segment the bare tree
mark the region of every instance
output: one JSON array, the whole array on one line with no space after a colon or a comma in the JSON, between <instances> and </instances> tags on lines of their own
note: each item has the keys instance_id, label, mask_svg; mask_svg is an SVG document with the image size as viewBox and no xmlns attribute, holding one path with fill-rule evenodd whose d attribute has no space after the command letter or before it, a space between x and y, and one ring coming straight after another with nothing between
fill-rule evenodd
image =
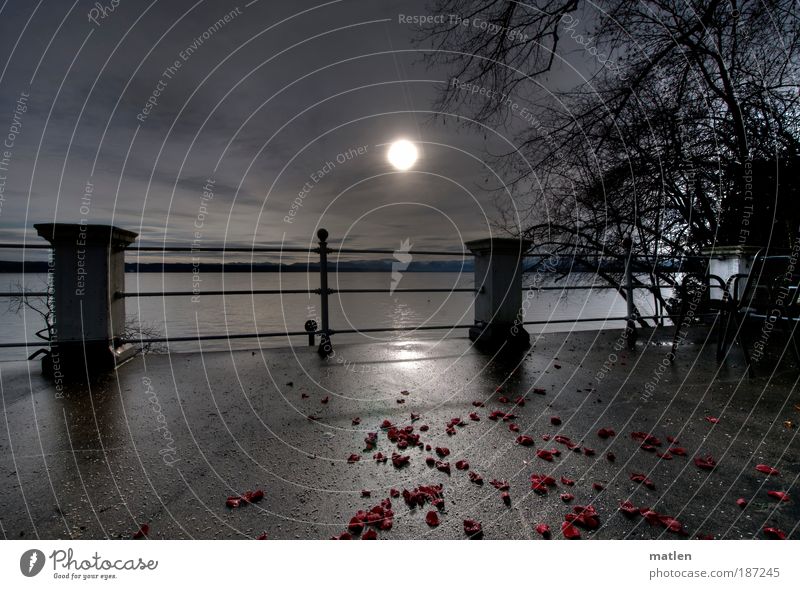
<instances>
[{"instance_id":1,"label":"bare tree","mask_svg":"<svg viewBox=\"0 0 800 589\"><path fill-rule=\"evenodd\" d=\"M621 274L598 262L597 254L623 260L622 240L630 234L639 264L636 275L640 284L673 283L675 278L658 261L683 259L714 243L784 245L796 237L800 215L797 197L797 176L800 169L800 100L797 89L800 28L795 0L612 0L599 4L574 1L435 0L431 12L458 15L423 29L420 39L437 49L429 53L431 64L448 66L458 83L449 84L440 97L439 109L458 113L478 123L513 125L518 114L509 104L525 104L529 124L515 131L516 150L493 155L492 162L505 171L517 197L513 205L526 211L523 224L507 222L508 231L531 238L542 252L573 255L576 262L618 286ZM547 85L546 76L577 55L580 62L592 66L592 75L578 84L564 89ZM487 89L484 93L463 92L464 83Z\"/></svg>"}]
</instances>

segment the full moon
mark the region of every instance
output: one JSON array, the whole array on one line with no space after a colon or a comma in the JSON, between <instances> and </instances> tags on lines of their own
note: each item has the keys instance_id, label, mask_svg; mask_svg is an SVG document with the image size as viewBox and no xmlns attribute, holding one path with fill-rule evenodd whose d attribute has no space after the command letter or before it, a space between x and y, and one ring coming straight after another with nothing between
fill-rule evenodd
<instances>
[{"instance_id":1,"label":"full moon","mask_svg":"<svg viewBox=\"0 0 800 589\"><path fill-rule=\"evenodd\" d=\"M418 151L415 145L411 142L407 140L399 140L392 143L388 151L387 158L391 165L400 170L408 170L416 162L418 155Z\"/></svg>"}]
</instances>

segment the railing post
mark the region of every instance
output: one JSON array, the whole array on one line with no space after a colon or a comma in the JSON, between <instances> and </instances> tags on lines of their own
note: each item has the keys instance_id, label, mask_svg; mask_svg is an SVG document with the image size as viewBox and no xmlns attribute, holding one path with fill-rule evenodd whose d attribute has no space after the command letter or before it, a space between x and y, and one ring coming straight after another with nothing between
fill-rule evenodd
<instances>
[{"instance_id":1,"label":"railing post","mask_svg":"<svg viewBox=\"0 0 800 589\"><path fill-rule=\"evenodd\" d=\"M121 344L125 328L125 299L118 294L124 292L124 251L136 238L138 234L108 225L94 225L52 223L34 225L39 235L51 243L53 252L52 286L54 301L55 320L50 352L42 361L43 373L57 378L58 373L72 379L107 371L134 354L135 348L129 344Z\"/></svg>"},{"instance_id":2,"label":"railing post","mask_svg":"<svg viewBox=\"0 0 800 589\"><path fill-rule=\"evenodd\" d=\"M522 258L533 242L520 239L498 238L488 238L465 243L466 247L475 255L474 286L478 290L475 301L475 325L469 329L469 337L477 345L491 349L520 349L529 347L530 337L523 325L522 282Z\"/></svg>"},{"instance_id":3,"label":"railing post","mask_svg":"<svg viewBox=\"0 0 800 589\"><path fill-rule=\"evenodd\" d=\"M625 286L627 315L625 338L629 349L634 349L636 340L638 335L636 329L636 314L634 300L633 273L632 270L633 261L632 254L632 240L629 236L623 239L623 245L625 252Z\"/></svg>"},{"instance_id":4,"label":"railing post","mask_svg":"<svg viewBox=\"0 0 800 589\"><path fill-rule=\"evenodd\" d=\"M328 232L323 227L316 232L319 240L320 274L321 320L320 343L318 350L320 356L327 357L331 355L333 351L330 338L331 332L329 325L329 317L328 296L330 292L328 287L327 260L328 249L327 244Z\"/></svg>"}]
</instances>

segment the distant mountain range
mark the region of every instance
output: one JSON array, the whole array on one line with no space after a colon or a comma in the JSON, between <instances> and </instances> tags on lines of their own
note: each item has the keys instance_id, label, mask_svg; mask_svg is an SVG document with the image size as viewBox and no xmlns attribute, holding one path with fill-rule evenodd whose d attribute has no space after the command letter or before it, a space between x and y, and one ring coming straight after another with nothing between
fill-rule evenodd
<instances>
[{"instance_id":1,"label":"distant mountain range","mask_svg":"<svg viewBox=\"0 0 800 589\"><path fill-rule=\"evenodd\" d=\"M266 263L202 263L197 267L190 263L125 263L126 272L191 272L197 268L203 272L312 272L319 271L319 263L305 263L279 264L264 262ZM411 262L405 272L473 272L473 263L471 259L462 262L461 260ZM333 262L329 263L329 272L391 272L393 260L367 260L365 261L345 261L337 263ZM47 273L47 261L38 261L18 262L14 261L0 261L0 273Z\"/></svg>"}]
</instances>

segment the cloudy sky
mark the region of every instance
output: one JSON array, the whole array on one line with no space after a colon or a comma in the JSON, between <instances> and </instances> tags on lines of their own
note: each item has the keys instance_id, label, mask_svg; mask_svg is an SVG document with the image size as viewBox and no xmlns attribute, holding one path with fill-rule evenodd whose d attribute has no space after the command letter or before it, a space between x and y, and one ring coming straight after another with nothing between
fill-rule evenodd
<instances>
[{"instance_id":1,"label":"cloudy sky","mask_svg":"<svg viewBox=\"0 0 800 589\"><path fill-rule=\"evenodd\" d=\"M98 0L6 0L0 15L0 132L14 131L3 181L0 241L37 240L31 226L41 221L110 223L139 232L144 243L188 244L197 236L203 245L308 244L319 226L329 229L334 243L344 239L348 247L388 247L408 238L416 246L457 249L464 240L488 235L495 212L491 196L483 188L488 171L481 159L486 150L505 141L500 135L477 133L432 118L430 109L449 72L426 67L412 27L399 21L399 15L426 14L425 1L274 1L236 2L201 0ZM417 142L422 153L412 171L399 173L386 162L386 144L401 137Z\"/></svg>"}]
</instances>

